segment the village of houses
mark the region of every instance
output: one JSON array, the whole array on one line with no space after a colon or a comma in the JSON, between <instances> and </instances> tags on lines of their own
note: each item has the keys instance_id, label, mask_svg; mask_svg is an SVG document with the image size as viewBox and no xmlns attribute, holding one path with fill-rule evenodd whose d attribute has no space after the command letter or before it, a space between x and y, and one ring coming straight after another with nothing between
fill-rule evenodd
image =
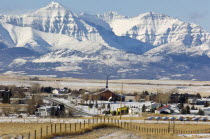
<instances>
[{"instance_id":1,"label":"village of houses","mask_svg":"<svg viewBox=\"0 0 210 139\"><path fill-rule=\"evenodd\" d=\"M120 92L115 92L109 89L108 82L104 83L105 88L99 88L98 90L92 91L82 89L76 90L71 90L71 88L61 88L43 87L39 84L36 83L31 86L20 86L22 87L0 85L0 122L8 119L17 118L64 118L80 117L107 116L137 117L147 120L157 120L161 121L167 120L190 121L200 121L204 122L210 120L210 96L202 96L198 93L193 94L183 93L179 93L177 89L173 89L166 93L163 93L160 89L155 92L149 92L145 89L146 90L142 92L128 93L123 92L123 90ZM146 117L142 116L146 114Z\"/></svg>"}]
</instances>

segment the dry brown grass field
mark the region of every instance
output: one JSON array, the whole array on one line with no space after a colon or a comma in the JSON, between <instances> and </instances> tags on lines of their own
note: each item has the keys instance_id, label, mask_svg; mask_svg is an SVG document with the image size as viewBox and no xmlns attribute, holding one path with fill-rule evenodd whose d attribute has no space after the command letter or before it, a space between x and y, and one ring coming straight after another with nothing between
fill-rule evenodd
<instances>
[{"instance_id":1,"label":"dry brown grass field","mask_svg":"<svg viewBox=\"0 0 210 139\"><path fill-rule=\"evenodd\" d=\"M175 88L177 88L180 93L200 93L207 96L210 94L210 81L195 81L173 80L152 80L134 79L112 80L110 78L109 84L109 88L113 91L120 92L121 88L122 81L124 85L123 92L126 93L142 92L142 91L146 90L150 92L156 92L157 90L161 90L165 93ZM41 77L40 76L39 81L32 81L28 80L30 76L18 76L0 75L0 84L5 85L10 85L27 86L31 85L35 83L39 83L42 86L51 86L56 88L60 87L58 88L68 87L72 89L79 89L81 88L90 90L94 90L102 88L105 88L105 80L82 79L74 78L59 78Z\"/></svg>"},{"instance_id":2,"label":"dry brown grass field","mask_svg":"<svg viewBox=\"0 0 210 139\"><path fill-rule=\"evenodd\" d=\"M31 132L35 130L39 130L41 127L45 127L51 125L49 124L32 124L24 123L26 124L16 123L0 123L0 136L10 134L14 135L12 134L18 135L25 134L29 134L27 133Z\"/></svg>"},{"instance_id":3,"label":"dry brown grass field","mask_svg":"<svg viewBox=\"0 0 210 139\"><path fill-rule=\"evenodd\" d=\"M40 130L42 126L43 131L43 135L45 135L46 131L46 127L48 126L50 133L50 124L32 124L24 123L26 124L18 123L0 123L0 136L4 136L5 138L6 139L7 136L4 135L9 135L15 137L17 137L17 135L24 135L25 137L28 135L29 131L33 137L34 130L37 130L38 136L40 135ZM205 129L209 128L209 125L189 124L182 125L176 124L175 127L176 130L185 130L183 131L198 130ZM135 125L140 125L141 127L152 128L167 129L168 125L166 124L132 124ZM108 134L109 128L107 128L103 131L103 130L100 131L105 133L106 134ZM57 124L57 132L60 132L60 124ZM66 125L66 130L69 131L70 129L69 124ZM62 124L62 131L63 133L65 129L65 125L63 124ZM80 124L76 124L77 130L78 129L80 129ZM74 126L75 124L72 124L71 129L74 130ZM93 133L89 133L90 137L94 135L94 131ZM141 136L149 136L144 134L138 134ZM90 125L85 124L86 128L88 126L92 126L89 124ZM130 129L129 131L126 130L126 133L127 132L131 133ZM169 137L169 135L164 135L165 137ZM82 124L81 127L82 128L85 126ZM95 136L101 135L99 134L95 134ZM120 130L124 130L126 129L117 129ZM54 124L53 126L53 132L54 130ZM84 135L79 136L82 138L83 136ZM107 130L107 133L106 132Z\"/></svg>"},{"instance_id":4,"label":"dry brown grass field","mask_svg":"<svg viewBox=\"0 0 210 139\"><path fill-rule=\"evenodd\" d=\"M122 129L116 128L106 128L102 129L98 129L94 130L91 132L79 135L74 136L60 137L57 139L66 139L70 138L83 139L99 139L97 138L104 139L117 139L121 138L126 139L182 139L182 137L179 137L171 135L159 136L161 135L152 135L142 134L135 132Z\"/></svg>"}]
</instances>

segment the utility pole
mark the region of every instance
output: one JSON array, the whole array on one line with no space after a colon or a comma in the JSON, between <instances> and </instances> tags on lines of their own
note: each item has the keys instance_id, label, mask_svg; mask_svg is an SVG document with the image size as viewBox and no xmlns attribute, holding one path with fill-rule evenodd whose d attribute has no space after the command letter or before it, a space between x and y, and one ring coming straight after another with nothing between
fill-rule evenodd
<instances>
[{"instance_id":1,"label":"utility pole","mask_svg":"<svg viewBox=\"0 0 210 139\"><path fill-rule=\"evenodd\" d=\"M122 95L123 87L123 83L122 81L121 92L121 96L120 109L120 119L121 121L122 109L121 111L122 103Z\"/></svg>"}]
</instances>

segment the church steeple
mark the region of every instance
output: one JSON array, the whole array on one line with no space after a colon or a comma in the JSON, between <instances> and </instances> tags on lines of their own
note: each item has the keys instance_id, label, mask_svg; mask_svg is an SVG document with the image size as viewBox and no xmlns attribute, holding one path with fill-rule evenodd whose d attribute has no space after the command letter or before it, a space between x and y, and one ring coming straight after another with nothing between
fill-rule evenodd
<instances>
[{"instance_id":1,"label":"church steeple","mask_svg":"<svg viewBox=\"0 0 210 139\"><path fill-rule=\"evenodd\" d=\"M106 88L104 89L108 90L108 75L107 77L106 84Z\"/></svg>"}]
</instances>

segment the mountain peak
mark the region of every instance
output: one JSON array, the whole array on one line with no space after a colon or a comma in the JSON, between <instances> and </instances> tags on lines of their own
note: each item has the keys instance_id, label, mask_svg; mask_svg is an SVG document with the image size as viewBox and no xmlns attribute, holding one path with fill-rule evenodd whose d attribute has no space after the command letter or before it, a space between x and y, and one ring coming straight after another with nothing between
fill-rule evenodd
<instances>
[{"instance_id":1,"label":"mountain peak","mask_svg":"<svg viewBox=\"0 0 210 139\"><path fill-rule=\"evenodd\" d=\"M138 17L146 19L154 19L152 20L157 19L176 19L178 18L174 18L164 14L152 12L148 12L146 13L140 14Z\"/></svg>"},{"instance_id":2,"label":"mountain peak","mask_svg":"<svg viewBox=\"0 0 210 139\"><path fill-rule=\"evenodd\" d=\"M46 6L46 8L51 9L57 9L64 8L62 5L57 2L53 1L51 3Z\"/></svg>"}]
</instances>

